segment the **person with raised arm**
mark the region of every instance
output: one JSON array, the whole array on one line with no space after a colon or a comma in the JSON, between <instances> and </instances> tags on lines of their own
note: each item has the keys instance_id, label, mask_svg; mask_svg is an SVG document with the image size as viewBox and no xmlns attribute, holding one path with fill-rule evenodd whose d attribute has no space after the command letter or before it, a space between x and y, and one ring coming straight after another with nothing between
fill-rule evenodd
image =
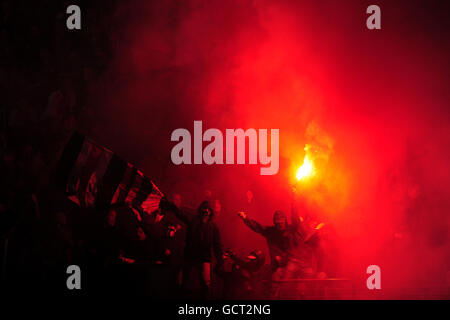
<instances>
[{"instance_id":1,"label":"person with raised arm","mask_svg":"<svg viewBox=\"0 0 450 320\"><path fill-rule=\"evenodd\" d=\"M177 207L166 199L162 199L160 205L163 211L170 210L181 220L186 224L186 243L184 251L183 276L182 285L186 295L189 297L197 297L196 288L200 284L199 298L207 298L210 291L211 279L211 268L214 257L216 261L216 271L220 271L223 265L222 246L219 230L213 220L213 210L208 201L203 201L199 206L197 210L197 214L191 214ZM199 279L200 283L196 280Z\"/></svg>"}]
</instances>

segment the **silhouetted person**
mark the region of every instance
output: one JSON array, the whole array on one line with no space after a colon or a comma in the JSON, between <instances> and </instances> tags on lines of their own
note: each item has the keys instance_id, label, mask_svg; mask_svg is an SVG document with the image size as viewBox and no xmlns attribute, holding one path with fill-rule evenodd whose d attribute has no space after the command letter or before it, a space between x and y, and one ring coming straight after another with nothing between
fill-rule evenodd
<instances>
[{"instance_id":1,"label":"silhouetted person","mask_svg":"<svg viewBox=\"0 0 450 320\"><path fill-rule=\"evenodd\" d=\"M183 275L183 289L189 297L195 297L197 289L200 297L207 297L211 282L211 268L213 260L213 251L215 260L216 258L218 270L222 267L222 246L219 232L217 227L213 221L213 211L207 201L202 202L197 210L197 215L192 215L163 200L162 207L171 206L174 213L178 217L185 223L187 228L186 235L186 244L184 252Z\"/></svg>"},{"instance_id":2,"label":"silhouetted person","mask_svg":"<svg viewBox=\"0 0 450 320\"><path fill-rule=\"evenodd\" d=\"M272 226L263 226L254 220L250 218L243 212L239 212L238 214L249 228L265 237L269 250L271 260L272 280L277 281L282 279L305 278L313 278L315 275L315 250L313 240L317 241L317 235L313 230L309 230L303 225L296 209L292 208L292 219L293 223L289 225L286 215L281 211L277 211L274 213ZM278 294L279 286L275 284L272 287L272 298ZM320 272L320 277L324 277L324 273Z\"/></svg>"}]
</instances>

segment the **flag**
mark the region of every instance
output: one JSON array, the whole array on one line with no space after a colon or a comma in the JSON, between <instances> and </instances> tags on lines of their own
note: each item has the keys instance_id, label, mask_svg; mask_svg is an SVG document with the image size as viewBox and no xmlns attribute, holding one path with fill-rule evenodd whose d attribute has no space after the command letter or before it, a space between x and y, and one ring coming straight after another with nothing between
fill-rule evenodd
<instances>
[{"instance_id":1,"label":"flag","mask_svg":"<svg viewBox=\"0 0 450 320\"><path fill-rule=\"evenodd\" d=\"M63 190L72 201L83 207L102 207L115 204L125 204L140 213L150 213L157 209L163 195L153 182L131 164L122 159L110 150L96 143L82 134L75 132L68 142L59 160L56 172L56 185Z\"/></svg>"}]
</instances>

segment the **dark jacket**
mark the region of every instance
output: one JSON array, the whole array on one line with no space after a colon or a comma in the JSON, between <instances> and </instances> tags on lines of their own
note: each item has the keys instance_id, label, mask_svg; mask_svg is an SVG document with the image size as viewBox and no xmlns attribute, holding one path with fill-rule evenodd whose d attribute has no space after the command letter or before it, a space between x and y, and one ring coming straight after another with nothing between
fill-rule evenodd
<instances>
[{"instance_id":1,"label":"dark jacket","mask_svg":"<svg viewBox=\"0 0 450 320\"><path fill-rule=\"evenodd\" d=\"M316 262L319 272L322 267L322 261L323 255L319 254L321 252L319 246L318 235L307 231L299 220L298 214L294 208L292 211L292 224L287 226L284 231L280 231L274 226L263 226L254 220L247 217L244 221L249 228L265 237L269 248L272 271L280 267L284 267L289 260L294 260L303 267L313 267ZM280 261L277 261L276 256L281 257Z\"/></svg>"},{"instance_id":2,"label":"dark jacket","mask_svg":"<svg viewBox=\"0 0 450 320\"><path fill-rule=\"evenodd\" d=\"M222 265L222 245L219 231L211 216L207 222L202 222L202 216L189 213L185 210L181 210L174 206L173 206L172 210L176 216L186 224L187 231L186 232L186 244L184 252L184 258L201 262L212 262L212 251L218 264Z\"/></svg>"}]
</instances>

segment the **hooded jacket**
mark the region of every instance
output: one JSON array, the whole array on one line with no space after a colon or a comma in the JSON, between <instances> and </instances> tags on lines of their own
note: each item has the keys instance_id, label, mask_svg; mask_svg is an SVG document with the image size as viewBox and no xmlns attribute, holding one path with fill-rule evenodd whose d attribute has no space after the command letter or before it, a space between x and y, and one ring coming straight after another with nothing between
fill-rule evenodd
<instances>
[{"instance_id":1,"label":"hooded jacket","mask_svg":"<svg viewBox=\"0 0 450 320\"><path fill-rule=\"evenodd\" d=\"M284 267L289 260L294 260L303 267L313 267L314 262L315 250L313 245L311 236L302 228L302 224L298 222L299 220L297 210L293 210L292 214L294 223L289 225L285 214L279 211L275 212L273 220L280 219L285 219L286 223L286 229L282 231L278 230L275 225L269 226L262 226L256 221L248 217L243 221L249 228L265 237L266 239L269 250L271 262L271 266L273 271L280 267ZM277 260L277 255L281 259Z\"/></svg>"},{"instance_id":2,"label":"hooded jacket","mask_svg":"<svg viewBox=\"0 0 450 320\"><path fill-rule=\"evenodd\" d=\"M197 214L191 214L183 210L176 207L175 205L171 206L171 209L177 217L185 223L187 228L186 235L186 244L184 252L184 258L200 262L211 262L213 252L218 264L222 265L222 247L219 230L213 220L213 211L206 200L200 204L197 210ZM204 209L209 209L211 214L206 222L203 222L202 213Z\"/></svg>"}]
</instances>

